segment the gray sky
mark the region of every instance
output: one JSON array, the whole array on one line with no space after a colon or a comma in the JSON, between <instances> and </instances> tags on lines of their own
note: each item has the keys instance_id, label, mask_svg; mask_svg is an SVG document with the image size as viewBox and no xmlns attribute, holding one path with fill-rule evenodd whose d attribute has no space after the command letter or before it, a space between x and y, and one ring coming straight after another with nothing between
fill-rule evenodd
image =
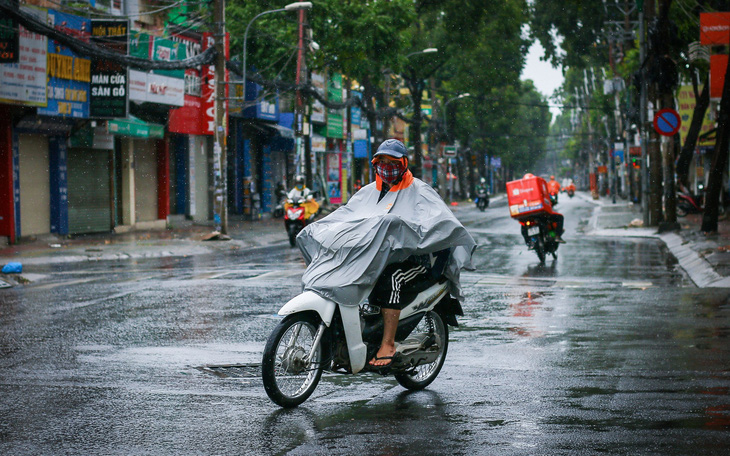
<instances>
[{"instance_id":1,"label":"gray sky","mask_svg":"<svg viewBox=\"0 0 730 456\"><path fill-rule=\"evenodd\" d=\"M544 50L538 42L534 42L530 48L527 58L525 67L522 74L521 79L532 79L538 91L548 97L552 95L554 90L561 86L564 78L560 69L552 67L552 64L546 61L539 60L544 54ZM556 107L552 107L551 111L555 117L561 110Z\"/></svg>"}]
</instances>

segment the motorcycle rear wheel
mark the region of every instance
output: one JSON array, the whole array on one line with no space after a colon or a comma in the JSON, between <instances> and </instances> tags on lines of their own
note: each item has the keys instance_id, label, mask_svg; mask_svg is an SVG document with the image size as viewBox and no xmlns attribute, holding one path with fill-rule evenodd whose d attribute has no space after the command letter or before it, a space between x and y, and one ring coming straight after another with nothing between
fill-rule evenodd
<instances>
[{"instance_id":1,"label":"motorcycle rear wheel","mask_svg":"<svg viewBox=\"0 0 730 456\"><path fill-rule=\"evenodd\" d=\"M534 249L541 263L544 263L546 257L544 240L542 234L541 234L537 237L537 241L535 244L535 249Z\"/></svg>"},{"instance_id":2,"label":"motorcycle rear wheel","mask_svg":"<svg viewBox=\"0 0 730 456\"><path fill-rule=\"evenodd\" d=\"M276 326L270 335L264 350L262 365L262 375L265 391L271 400L282 407L289 408L298 406L311 396L320 380L323 369L323 352L321 344L315 349L313 358L307 362L305 358L311 352L316 333L320 322L316 316L310 314L298 313L287 317Z\"/></svg>"},{"instance_id":3,"label":"motorcycle rear wheel","mask_svg":"<svg viewBox=\"0 0 730 456\"><path fill-rule=\"evenodd\" d=\"M434 362L418 366L407 373L400 373L394 375L399 384L405 388L411 390L420 390L425 388L435 380L439 373L445 361L448 347L448 328L439 315L432 311L427 313L411 334L411 336L418 336L419 333L426 334L424 333L432 334L435 338L435 342L440 353Z\"/></svg>"}]
</instances>

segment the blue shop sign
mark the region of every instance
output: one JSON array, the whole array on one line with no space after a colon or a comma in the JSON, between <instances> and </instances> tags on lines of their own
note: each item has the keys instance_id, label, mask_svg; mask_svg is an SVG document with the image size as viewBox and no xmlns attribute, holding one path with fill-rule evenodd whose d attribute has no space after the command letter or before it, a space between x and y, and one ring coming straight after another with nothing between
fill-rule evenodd
<instances>
[{"instance_id":1,"label":"blue shop sign","mask_svg":"<svg viewBox=\"0 0 730 456\"><path fill-rule=\"evenodd\" d=\"M250 118L278 122L279 118L279 100L278 95L272 96L273 95L264 96L265 92L263 87L249 80L246 83L245 99L246 105L253 104L244 109L242 116L244 118Z\"/></svg>"},{"instance_id":2,"label":"blue shop sign","mask_svg":"<svg viewBox=\"0 0 730 456\"><path fill-rule=\"evenodd\" d=\"M355 140L353 143L354 158L363 159L369 158L368 155L368 140Z\"/></svg>"},{"instance_id":3,"label":"blue shop sign","mask_svg":"<svg viewBox=\"0 0 730 456\"><path fill-rule=\"evenodd\" d=\"M350 111L351 119L350 117L351 125L356 126L361 126L362 116L362 112L360 106L352 106ZM360 99L362 98L362 94L360 92L352 91L351 95Z\"/></svg>"},{"instance_id":4,"label":"blue shop sign","mask_svg":"<svg viewBox=\"0 0 730 456\"><path fill-rule=\"evenodd\" d=\"M79 56L74 53L67 47L49 38L47 53L47 72L48 76L47 93L48 105L44 108L38 108L38 114L42 115L75 118L89 118L90 60ZM89 39L91 28L90 19L49 9L48 14L49 24L62 33L73 36L78 39Z\"/></svg>"}]
</instances>

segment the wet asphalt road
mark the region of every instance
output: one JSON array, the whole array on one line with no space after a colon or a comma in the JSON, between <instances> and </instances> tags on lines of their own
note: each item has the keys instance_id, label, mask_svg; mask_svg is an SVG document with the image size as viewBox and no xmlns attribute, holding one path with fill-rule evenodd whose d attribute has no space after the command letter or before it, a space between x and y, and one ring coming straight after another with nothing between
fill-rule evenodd
<instances>
[{"instance_id":1,"label":"wet asphalt road","mask_svg":"<svg viewBox=\"0 0 730 456\"><path fill-rule=\"evenodd\" d=\"M0 291L0 454L308 454L422 455L426 454L565 455L724 455L730 452L730 319L729 290L695 289L658 240L594 237L584 234L593 206L577 198L563 198L559 207L566 217L566 245L560 247L558 260L542 266L522 242L517 223L509 219L504 202L496 202L484 214L467 205L456 212L477 239L476 269L461 276L467 297L460 328L453 330L447 361L438 379L425 392L407 393L392 379L371 374L354 376L325 375L314 395L299 409L283 410L268 402L257 369L265 339L278 320L276 310L299 291L303 260L284 242L261 249L217 255L38 267L41 279L30 285Z\"/></svg>"}]
</instances>

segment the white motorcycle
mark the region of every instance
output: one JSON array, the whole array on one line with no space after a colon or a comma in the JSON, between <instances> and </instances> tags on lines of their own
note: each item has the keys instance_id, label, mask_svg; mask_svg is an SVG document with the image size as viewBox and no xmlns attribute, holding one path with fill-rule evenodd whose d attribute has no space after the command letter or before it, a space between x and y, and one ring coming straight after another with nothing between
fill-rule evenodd
<instances>
[{"instance_id":1,"label":"white motorcycle","mask_svg":"<svg viewBox=\"0 0 730 456\"><path fill-rule=\"evenodd\" d=\"M265 391L272 401L283 407L296 407L310 397L320 380L323 370L346 374L356 374L360 372L376 372L386 375L393 375L400 385L410 390L424 389L437 377L444 363L448 345L448 325L457 326L456 315L463 315L460 303L448 293L448 281L442 278L421 291L401 312L396 337L396 354L391 364L384 368L371 367L367 362L375 356L382 338L383 324L379 308L370 306L367 301L356 306L339 305L310 291L305 291L284 305L278 313L285 317L275 328L268 339L263 355L262 374Z\"/></svg>"}]
</instances>

